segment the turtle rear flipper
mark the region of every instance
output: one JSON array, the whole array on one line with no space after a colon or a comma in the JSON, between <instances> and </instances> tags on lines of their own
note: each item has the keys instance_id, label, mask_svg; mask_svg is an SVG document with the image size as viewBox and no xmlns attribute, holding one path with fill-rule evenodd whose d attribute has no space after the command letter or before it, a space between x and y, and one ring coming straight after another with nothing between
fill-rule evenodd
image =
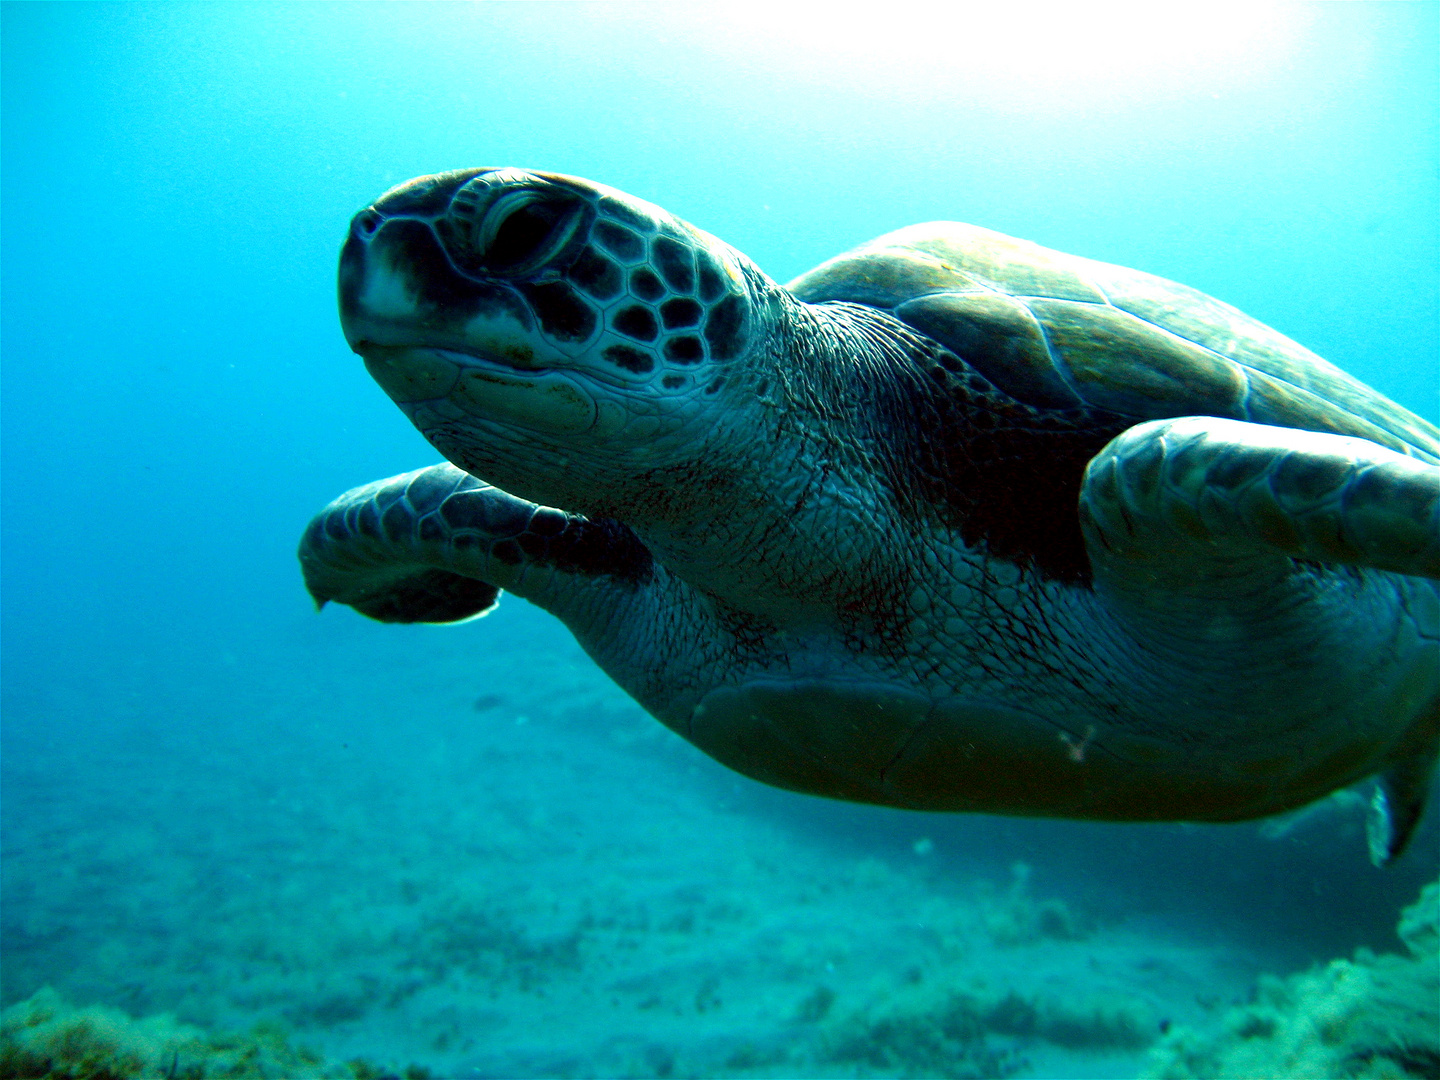
<instances>
[{"instance_id":1,"label":"turtle rear flipper","mask_svg":"<svg viewBox=\"0 0 1440 1080\"><path fill-rule=\"evenodd\" d=\"M576 586L575 578L603 578L633 587L650 575L650 553L630 530L614 521L593 520L519 499L446 463L355 488L333 501L313 519L303 535L299 553L307 588L320 606L333 599L381 622L451 623L484 614L495 606L502 588L559 614L567 600L588 593Z\"/></svg>"},{"instance_id":2,"label":"turtle rear flipper","mask_svg":"<svg viewBox=\"0 0 1440 1080\"><path fill-rule=\"evenodd\" d=\"M1377 866L1387 866L1404 853L1422 816L1432 785L1436 755L1436 717L1432 714L1426 734L1430 736L1428 746L1419 746L1377 777L1367 816L1367 845L1371 861Z\"/></svg>"},{"instance_id":3,"label":"turtle rear flipper","mask_svg":"<svg viewBox=\"0 0 1440 1080\"><path fill-rule=\"evenodd\" d=\"M1440 578L1440 468L1359 438L1195 416L1143 423L1114 438L1088 466L1080 499L1081 520L1095 573L1124 592L1130 582L1197 581L1228 560L1271 556L1384 570L1417 577Z\"/></svg>"}]
</instances>

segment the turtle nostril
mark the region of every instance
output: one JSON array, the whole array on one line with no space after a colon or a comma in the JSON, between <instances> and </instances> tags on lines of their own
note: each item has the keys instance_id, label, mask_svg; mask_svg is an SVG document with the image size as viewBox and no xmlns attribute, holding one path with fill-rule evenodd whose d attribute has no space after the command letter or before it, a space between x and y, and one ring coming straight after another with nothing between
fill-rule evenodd
<instances>
[{"instance_id":1,"label":"turtle nostril","mask_svg":"<svg viewBox=\"0 0 1440 1080\"><path fill-rule=\"evenodd\" d=\"M352 222L352 230L353 234L363 239L369 239L377 231L384 219L378 212L367 208L356 215Z\"/></svg>"}]
</instances>

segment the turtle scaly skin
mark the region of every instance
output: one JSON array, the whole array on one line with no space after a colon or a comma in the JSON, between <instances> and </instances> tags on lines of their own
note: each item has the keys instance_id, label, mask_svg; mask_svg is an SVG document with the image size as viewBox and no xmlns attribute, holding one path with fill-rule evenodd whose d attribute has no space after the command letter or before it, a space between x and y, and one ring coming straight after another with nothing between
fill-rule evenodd
<instances>
[{"instance_id":1,"label":"turtle scaly skin","mask_svg":"<svg viewBox=\"0 0 1440 1080\"><path fill-rule=\"evenodd\" d=\"M1440 431L1267 327L1188 287L952 222L913 226L841 255L782 288L723 243L643 201L576 177L475 168L414 180L357 214L340 261L340 308L347 340L379 383L449 462L352 490L320 512L299 551L310 593L388 622L452 622L488 611L505 589L557 615L604 670L656 717L723 763L766 783L830 797L911 808L1118 820L1236 821L1285 811L1375 775L1372 856L1395 858L1419 820L1440 739Z\"/></svg>"}]
</instances>

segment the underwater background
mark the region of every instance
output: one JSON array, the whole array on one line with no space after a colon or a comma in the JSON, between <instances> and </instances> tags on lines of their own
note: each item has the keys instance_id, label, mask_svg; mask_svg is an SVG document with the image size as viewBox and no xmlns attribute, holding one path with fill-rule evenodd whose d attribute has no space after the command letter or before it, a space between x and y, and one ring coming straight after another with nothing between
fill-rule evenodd
<instances>
[{"instance_id":1,"label":"underwater background","mask_svg":"<svg viewBox=\"0 0 1440 1080\"><path fill-rule=\"evenodd\" d=\"M293 554L308 517L346 488L440 460L345 348L335 312L334 263L351 213L409 176L465 166L507 165L584 175L654 202L732 243L780 282L869 237L918 221L953 218L1182 281L1241 307L1433 421L1440 378L1440 7L1433 3L990 8L510 4L3 4L3 883L0 936L7 1047L67 1030L130 1047L135 1075L201 1075L219 1032L250 1032L248 1075L621 1076L967 1076L1440 1075L1434 996L1434 892L1396 924L1440 867L1440 810L1433 806L1407 857L1383 872L1366 860L1360 789L1281 820L1226 826L1134 826L920 814L833 803L769 789L724 770L651 720L595 668L555 620L510 597L487 619L453 628L380 626L337 606L314 613Z\"/></svg>"}]
</instances>

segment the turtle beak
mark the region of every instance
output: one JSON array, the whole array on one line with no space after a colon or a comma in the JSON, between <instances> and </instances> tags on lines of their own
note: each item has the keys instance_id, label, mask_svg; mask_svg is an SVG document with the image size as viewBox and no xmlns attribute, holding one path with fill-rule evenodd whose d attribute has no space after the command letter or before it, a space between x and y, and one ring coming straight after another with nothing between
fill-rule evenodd
<instances>
[{"instance_id":1,"label":"turtle beak","mask_svg":"<svg viewBox=\"0 0 1440 1080\"><path fill-rule=\"evenodd\" d=\"M420 345L477 352L477 339L522 340L533 332L533 319L520 296L501 282L478 279L458 272L437 234L437 222L444 222L452 195L475 173L468 170L415 180L388 193L354 216L339 260L338 297L342 327L351 349L363 355L369 345L390 346Z\"/></svg>"},{"instance_id":2,"label":"turtle beak","mask_svg":"<svg viewBox=\"0 0 1440 1080\"><path fill-rule=\"evenodd\" d=\"M446 213L456 192L476 175L492 170L468 169L414 178L388 191L353 217L341 255L339 269L339 301L342 325L352 350L367 339L366 330L378 330L387 322L411 323L420 316L419 291L404 280L418 275L403 273L395 258L381 259L382 248L411 249L413 254L428 254L430 266L447 263L429 224ZM426 233L433 242L433 250L427 250ZM392 256L404 253L399 250L391 250Z\"/></svg>"},{"instance_id":3,"label":"turtle beak","mask_svg":"<svg viewBox=\"0 0 1440 1080\"><path fill-rule=\"evenodd\" d=\"M415 327L439 306L477 288L478 282L459 280L434 233L433 223L447 213L456 192L477 175L494 170L468 169L418 177L392 188L354 216L340 258L338 284L340 316L348 344L358 353L367 341L398 345L397 335L412 338Z\"/></svg>"},{"instance_id":4,"label":"turtle beak","mask_svg":"<svg viewBox=\"0 0 1440 1080\"><path fill-rule=\"evenodd\" d=\"M386 222L385 216L372 206L359 212L352 220L347 240L342 249L339 267L338 296L342 327L348 344L358 353L377 336L384 337L383 328L387 323L413 323L419 320L420 313L415 293L405 285L403 276L377 258L372 243Z\"/></svg>"},{"instance_id":5,"label":"turtle beak","mask_svg":"<svg viewBox=\"0 0 1440 1080\"><path fill-rule=\"evenodd\" d=\"M596 421L595 401L564 372L545 370L547 364L565 360L536 334L536 318L521 292L507 281L484 275L485 267L457 270L455 236L462 234L473 199L457 212L456 192L473 193L474 169L415 180L388 193L354 216L340 258L338 286L341 321L348 344L363 360L372 377L424 432L434 426L434 418L470 416L554 434L573 434L590 429ZM505 172L494 173L504 196ZM524 245L511 242L509 248L525 256Z\"/></svg>"}]
</instances>

